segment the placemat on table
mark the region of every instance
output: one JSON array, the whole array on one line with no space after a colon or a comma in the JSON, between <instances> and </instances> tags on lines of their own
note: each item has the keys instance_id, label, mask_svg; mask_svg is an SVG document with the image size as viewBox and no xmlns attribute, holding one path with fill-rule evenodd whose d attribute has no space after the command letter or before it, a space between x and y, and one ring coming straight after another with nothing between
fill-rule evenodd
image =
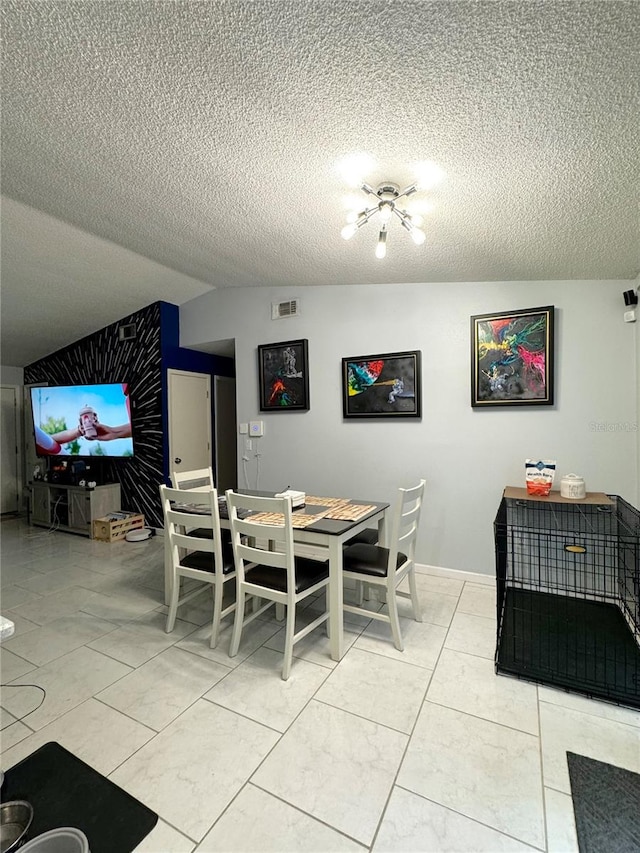
<instances>
[{"instance_id":1,"label":"placemat on table","mask_svg":"<svg viewBox=\"0 0 640 853\"><path fill-rule=\"evenodd\" d=\"M263 512L251 516L250 521L255 523L267 525L284 526L284 515L280 513L271 513ZM292 527L300 529L305 528L327 515L326 511L312 515L308 514L292 514Z\"/></svg>"},{"instance_id":2,"label":"placemat on table","mask_svg":"<svg viewBox=\"0 0 640 853\"><path fill-rule=\"evenodd\" d=\"M325 515L326 519L348 521L357 521L375 509L375 505L366 505L346 504L346 505L332 509Z\"/></svg>"}]
</instances>

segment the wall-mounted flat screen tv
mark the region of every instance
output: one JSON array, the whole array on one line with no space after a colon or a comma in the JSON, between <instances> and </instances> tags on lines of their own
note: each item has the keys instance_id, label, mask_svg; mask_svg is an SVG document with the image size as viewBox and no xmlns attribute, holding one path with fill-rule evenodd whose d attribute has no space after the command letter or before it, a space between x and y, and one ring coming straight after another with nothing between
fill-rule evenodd
<instances>
[{"instance_id":1,"label":"wall-mounted flat screen tv","mask_svg":"<svg viewBox=\"0 0 640 853\"><path fill-rule=\"evenodd\" d=\"M130 457L134 456L130 402L127 383L111 384L89 384L69 386L39 386L30 388L36 450L38 456L117 457Z\"/></svg>"}]
</instances>

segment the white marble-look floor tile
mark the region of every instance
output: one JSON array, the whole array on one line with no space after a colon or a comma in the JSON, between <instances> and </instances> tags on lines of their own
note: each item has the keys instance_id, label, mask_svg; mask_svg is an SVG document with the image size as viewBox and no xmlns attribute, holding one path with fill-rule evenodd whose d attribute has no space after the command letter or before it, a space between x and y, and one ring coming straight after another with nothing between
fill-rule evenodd
<instances>
[{"instance_id":1,"label":"white marble-look floor tile","mask_svg":"<svg viewBox=\"0 0 640 853\"><path fill-rule=\"evenodd\" d=\"M260 648L204 695L205 699L212 701L283 733L308 702L329 674L326 668L301 660L295 662L288 680L284 682L281 677L283 658L281 654L266 648Z\"/></svg>"},{"instance_id":2,"label":"white marble-look floor tile","mask_svg":"<svg viewBox=\"0 0 640 853\"><path fill-rule=\"evenodd\" d=\"M3 683L8 683L36 669L35 665L15 654L6 648L3 642L3 646L0 650L0 677Z\"/></svg>"},{"instance_id":3,"label":"white marble-look floor tile","mask_svg":"<svg viewBox=\"0 0 640 853\"><path fill-rule=\"evenodd\" d=\"M190 602L182 606L178 610L178 616L181 620L189 622L199 627L204 626L210 629L213 616L213 611L212 596L210 590L204 590L201 595L196 597ZM166 617L168 610L167 605L162 605L156 609ZM224 625L228 622L233 622L233 616L226 617L222 624Z\"/></svg>"},{"instance_id":4,"label":"white marble-look floor tile","mask_svg":"<svg viewBox=\"0 0 640 853\"><path fill-rule=\"evenodd\" d=\"M397 780L398 785L465 815L532 846L542 848L544 844L544 825L538 737L430 703L426 701L420 714Z\"/></svg>"},{"instance_id":5,"label":"white marble-look floor tile","mask_svg":"<svg viewBox=\"0 0 640 853\"><path fill-rule=\"evenodd\" d=\"M477 584L466 582L463 589L458 606L458 611L488 618L496 619L496 592L495 585L491 586Z\"/></svg>"},{"instance_id":6,"label":"white marble-look floor tile","mask_svg":"<svg viewBox=\"0 0 640 853\"><path fill-rule=\"evenodd\" d=\"M20 636L11 638L2 645L37 666L41 666L78 648L101 636L115 630L117 625L81 612L77 612L56 620Z\"/></svg>"},{"instance_id":7,"label":"white marble-look floor tile","mask_svg":"<svg viewBox=\"0 0 640 853\"><path fill-rule=\"evenodd\" d=\"M396 786L393 791L373 848L373 853L441 853L516 853L533 853L534 848L467 817Z\"/></svg>"},{"instance_id":8,"label":"white marble-look floor tile","mask_svg":"<svg viewBox=\"0 0 640 853\"><path fill-rule=\"evenodd\" d=\"M131 668L85 647L81 647L29 673L29 681L43 689L47 693L44 702L38 707L41 698L41 692L32 688L16 689L12 695L6 694L3 700L4 706L12 713L19 718L29 713L27 721L30 728L39 730L91 697L104 688L131 672Z\"/></svg>"},{"instance_id":9,"label":"white marble-look floor tile","mask_svg":"<svg viewBox=\"0 0 640 853\"><path fill-rule=\"evenodd\" d=\"M458 601L457 596L426 590L418 590L419 606L423 621L433 624L448 627L452 621ZM398 596L397 600L399 616L409 619L413 619L413 612L410 600ZM385 607L384 612L388 612Z\"/></svg>"},{"instance_id":10,"label":"white marble-look floor tile","mask_svg":"<svg viewBox=\"0 0 640 853\"><path fill-rule=\"evenodd\" d=\"M27 619L14 611L6 609L3 602L2 614L14 623L14 631L12 638L20 636L23 634L41 627L40 625Z\"/></svg>"},{"instance_id":11,"label":"white marble-look floor tile","mask_svg":"<svg viewBox=\"0 0 640 853\"><path fill-rule=\"evenodd\" d=\"M278 744L251 779L255 784L365 845L370 844L384 807L407 742L407 736L371 722L315 701L311 702L283 736Z\"/></svg>"},{"instance_id":12,"label":"white marble-look floor tile","mask_svg":"<svg viewBox=\"0 0 640 853\"><path fill-rule=\"evenodd\" d=\"M355 643L355 647L361 650L372 652L394 659L424 667L433 671L435 667L447 633L446 627L432 624L425 622L419 623L412 619L400 618L400 624L404 645L404 651L398 651L393 644L390 625L379 621L372 621Z\"/></svg>"},{"instance_id":13,"label":"white marble-look floor tile","mask_svg":"<svg viewBox=\"0 0 640 853\"><path fill-rule=\"evenodd\" d=\"M15 585L21 588L25 588L24 583L31 580L44 580L43 574L37 571L27 563L17 563L3 555L2 566L2 571L0 574L0 586L3 596L3 609L10 605L4 603L4 595L7 588Z\"/></svg>"},{"instance_id":14,"label":"white marble-look floor tile","mask_svg":"<svg viewBox=\"0 0 640 853\"><path fill-rule=\"evenodd\" d=\"M548 703L540 702L540 726L544 785L569 795L570 786L566 754L568 751L640 773L640 740L637 727Z\"/></svg>"},{"instance_id":15,"label":"white marble-look floor tile","mask_svg":"<svg viewBox=\"0 0 640 853\"><path fill-rule=\"evenodd\" d=\"M2 758L2 769L8 766L6 759L7 752L16 744L27 738L32 734L32 730L19 720L3 708L0 708L0 724L1 736Z\"/></svg>"},{"instance_id":16,"label":"white marble-look floor tile","mask_svg":"<svg viewBox=\"0 0 640 853\"><path fill-rule=\"evenodd\" d=\"M171 647L135 670L112 686L98 693L97 698L114 708L157 731L162 730L231 670L180 649Z\"/></svg>"},{"instance_id":17,"label":"white marble-look floor tile","mask_svg":"<svg viewBox=\"0 0 640 853\"><path fill-rule=\"evenodd\" d=\"M157 733L92 698L73 709L9 750L2 757L7 766L12 766L46 743L56 741L102 774L107 775L153 737Z\"/></svg>"},{"instance_id":18,"label":"white marble-look floor tile","mask_svg":"<svg viewBox=\"0 0 640 853\"><path fill-rule=\"evenodd\" d=\"M76 586L46 596L14 608L21 615L32 621L42 625L52 622L60 618L85 609L91 601L100 597L98 593Z\"/></svg>"},{"instance_id":19,"label":"white marble-look floor tile","mask_svg":"<svg viewBox=\"0 0 640 853\"><path fill-rule=\"evenodd\" d=\"M608 702L589 698L579 694L539 685L538 694L540 701L560 706L625 724L640 727L640 710L627 707L618 706Z\"/></svg>"},{"instance_id":20,"label":"white marble-look floor tile","mask_svg":"<svg viewBox=\"0 0 640 853\"><path fill-rule=\"evenodd\" d=\"M544 788L547 836L547 853L578 853L579 850L576 831L572 798L567 794L561 793L550 788Z\"/></svg>"},{"instance_id":21,"label":"white marble-look floor tile","mask_svg":"<svg viewBox=\"0 0 640 853\"><path fill-rule=\"evenodd\" d=\"M197 847L197 853L246 853L253 850L262 853L328 853L364 853L364 847L304 813L274 797L251 784L247 784Z\"/></svg>"},{"instance_id":22,"label":"white marble-look floor tile","mask_svg":"<svg viewBox=\"0 0 640 853\"><path fill-rule=\"evenodd\" d=\"M2 588L2 603L3 609L16 609L24 606L32 602L41 601L43 597L40 595L17 585L16 584L7 585Z\"/></svg>"},{"instance_id":23,"label":"white marble-look floor tile","mask_svg":"<svg viewBox=\"0 0 640 853\"><path fill-rule=\"evenodd\" d=\"M294 645L293 651L294 661L292 665L292 671L296 664L296 659L300 659L332 669L338 664L331 658L330 649L330 642L323 625L304 637ZM283 654L285 642L285 629L280 627L283 623L272 623L277 629L277 633L273 634L265 643L265 647L275 650ZM344 622L344 645L345 651L352 647L360 635L362 628L350 622Z\"/></svg>"},{"instance_id":24,"label":"white marble-look floor tile","mask_svg":"<svg viewBox=\"0 0 640 853\"><path fill-rule=\"evenodd\" d=\"M193 853L196 843L163 821L159 820L154 828L136 848L135 846L134 853Z\"/></svg>"},{"instance_id":25,"label":"white marble-look floor tile","mask_svg":"<svg viewBox=\"0 0 640 853\"><path fill-rule=\"evenodd\" d=\"M134 589L130 587L122 590L120 594L113 592L106 594L102 588L99 593L91 593L94 597L82 606L82 610L99 618L120 624L124 624L156 609L161 603L161 596L151 591L147 593L141 592L139 588Z\"/></svg>"},{"instance_id":26,"label":"white marble-look floor tile","mask_svg":"<svg viewBox=\"0 0 640 853\"><path fill-rule=\"evenodd\" d=\"M444 648L440 657L427 694L429 701L536 735L539 731L537 693L535 685L501 675L496 675L493 662L487 659Z\"/></svg>"},{"instance_id":27,"label":"white marble-look floor tile","mask_svg":"<svg viewBox=\"0 0 640 853\"><path fill-rule=\"evenodd\" d=\"M110 778L159 814L162 819L192 839L200 841L275 744L279 736L276 732L210 702L199 700L163 731L116 770Z\"/></svg>"},{"instance_id":28,"label":"white marble-look floor tile","mask_svg":"<svg viewBox=\"0 0 640 853\"><path fill-rule=\"evenodd\" d=\"M233 627L233 619L231 615L221 622L216 648L211 649L210 645L212 612L210 607L205 625L194 631L175 645L179 648L230 668L235 668L260 647L280 629L276 623L268 623L257 619L243 629L241 642L237 655L231 659L229 651Z\"/></svg>"},{"instance_id":29,"label":"white marble-look floor tile","mask_svg":"<svg viewBox=\"0 0 640 853\"><path fill-rule=\"evenodd\" d=\"M92 575L100 577L85 567L64 564L64 566L34 578L22 579L16 582L19 586L36 594L44 596L74 586L86 586L85 580Z\"/></svg>"},{"instance_id":30,"label":"white marble-look floor tile","mask_svg":"<svg viewBox=\"0 0 640 853\"><path fill-rule=\"evenodd\" d=\"M458 597L461 593L463 588L463 582L457 579L447 577L439 575L431 574L416 570L416 580L419 593L422 589L429 590L433 592L451 595ZM405 584L401 588L406 589Z\"/></svg>"},{"instance_id":31,"label":"white marble-look floor tile","mask_svg":"<svg viewBox=\"0 0 640 853\"><path fill-rule=\"evenodd\" d=\"M89 647L101 652L132 667L140 666L195 630L194 624L177 619L172 633L165 633L166 617L157 611L151 611L118 628L108 634L88 643Z\"/></svg>"},{"instance_id":32,"label":"white marble-look floor tile","mask_svg":"<svg viewBox=\"0 0 640 853\"><path fill-rule=\"evenodd\" d=\"M494 659L496 643L496 619L464 613L456 612L451 624L445 643L446 648L491 659Z\"/></svg>"},{"instance_id":33,"label":"white marble-look floor tile","mask_svg":"<svg viewBox=\"0 0 640 853\"><path fill-rule=\"evenodd\" d=\"M432 672L427 669L359 649L354 647L340 662L315 696L317 700L405 733L411 732L421 706Z\"/></svg>"}]
</instances>

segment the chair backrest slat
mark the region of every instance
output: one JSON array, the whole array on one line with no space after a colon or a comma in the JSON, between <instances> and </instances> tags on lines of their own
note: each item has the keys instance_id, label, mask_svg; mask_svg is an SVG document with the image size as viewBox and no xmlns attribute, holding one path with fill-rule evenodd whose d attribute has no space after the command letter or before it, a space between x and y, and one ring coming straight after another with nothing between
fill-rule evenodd
<instances>
[{"instance_id":1,"label":"chair backrest slat","mask_svg":"<svg viewBox=\"0 0 640 853\"><path fill-rule=\"evenodd\" d=\"M197 469L189 471L173 471L171 476L172 488L192 491L205 492L211 488L215 488L213 476L212 467Z\"/></svg>"},{"instance_id":2,"label":"chair backrest slat","mask_svg":"<svg viewBox=\"0 0 640 853\"><path fill-rule=\"evenodd\" d=\"M391 526L388 569L387 576L390 582L395 574L398 552L404 553L409 561L413 561L426 481L422 479L418 485L407 489L400 487Z\"/></svg>"},{"instance_id":3,"label":"chair backrest slat","mask_svg":"<svg viewBox=\"0 0 640 853\"><path fill-rule=\"evenodd\" d=\"M165 534L169 539L174 565L180 562L180 551L198 551L211 553L217 567L222 571L221 531L219 514L217 490L213 488L196 492L174 489L161 484L160 491L165 523ZM188 530L200 529L211 531L211 535L200 537L188 534ZM193 506L201 508L201 512L188 511ZM184 511L180 511L179 506L185 507Z\"/></svg>"},{"instance_id":4,"label":"chair backrest slat","mask_svg":"<svg viewBox=\"0 0 640 853\"><path fill-rule=\"evenodd\" d=\"M287 590L291 596L295 591L295 563L293 543L292 507L290 498L277 498L250 496L228 490L226 494L237 571L240 582L244 582L244 576L251 563L257 563L279 569L287 572ZM238 518L238 511L248 511L254 513L277 513L283 516L283 524L264 524L252 521L250 517Z\"/></svg>"}]
</instances>

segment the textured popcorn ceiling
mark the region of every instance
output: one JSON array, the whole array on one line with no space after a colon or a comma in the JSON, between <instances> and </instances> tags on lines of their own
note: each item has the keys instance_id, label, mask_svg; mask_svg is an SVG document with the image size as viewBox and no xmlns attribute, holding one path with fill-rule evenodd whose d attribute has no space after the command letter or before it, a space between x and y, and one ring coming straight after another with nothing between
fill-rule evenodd
<instances>
[{"instance_id":1,"label":"textured popcorn ceiling","mask_svg":"<svg viewBox=\"0 0 640 853\"><path fill-rule=\"evenodd\" d=\"M158 298L179 304L212 287L450 281L635 278L640 268L638 211L640 80L640 3L635 2L424 2L413 0L211 0L205 2L2 0L3 53L2 165L3 217L3 363L23 364ZM425 224L426 244L417 248L396 221L390 232L386 260L375 259L376 227L369 223L349 243L340 238L347 187L336 166L348 154L365 151L380 164L367 181L410 183L415 160L434 159L449 176L437 190L425 195L435 205ZM42 339L27 346L19 319L26 313Z\"/></svg>"}]
</instances>

